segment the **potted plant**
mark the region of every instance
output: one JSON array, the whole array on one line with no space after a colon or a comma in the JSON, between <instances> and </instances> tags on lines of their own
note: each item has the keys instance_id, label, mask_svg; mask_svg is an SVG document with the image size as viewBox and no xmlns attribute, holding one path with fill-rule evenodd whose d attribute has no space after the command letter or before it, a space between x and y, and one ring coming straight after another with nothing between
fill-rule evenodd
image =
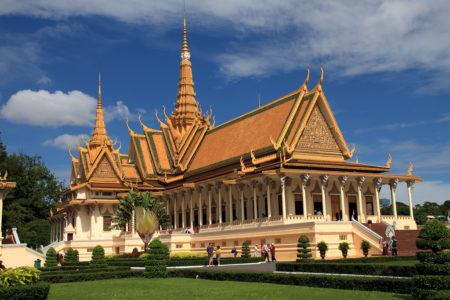
<instances>
[{"instance_id":1,"label":"potted plant","mask_svg":"<svg viewBox=\"0 0 450 300\"><path fill-rule=\"evenodd\" d=\"M324 259L326 255L326 253L328 249L328 248L327 244L323 241L321 241L321 242L317 244L317 248L319 249L321 258Z\"/></svg>"},{"instance_id":2,"label":"potted plant","mask_svg":"<svg viewBox=\"0 0 450 300\"><path fill-rule=\"evenodd\" d=\"M361 248L363 251L364 256L367 257L368 255L369 250L371 249L371 245L367 241L363 240L361 244Z\"/></svg>"},{"instance_id":3,"label":"potted plant","mask_svg":"<svg viewBox=\"0 0 450 300\"><path fill-rule=\"evenodd\" d=\"M339 249L342 253L343 257L346 258L348 253L348 251L350 247L348 243L347 242L343 242L339 244Z\"/></svg>"}]
</instances>

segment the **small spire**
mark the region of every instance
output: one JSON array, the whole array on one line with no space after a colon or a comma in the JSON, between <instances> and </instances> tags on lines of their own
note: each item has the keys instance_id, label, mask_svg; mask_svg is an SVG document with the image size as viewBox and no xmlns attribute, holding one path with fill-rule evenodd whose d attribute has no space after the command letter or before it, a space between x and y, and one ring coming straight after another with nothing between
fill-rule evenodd
<instances>
[{"instance_id":1,"label":"small spire","mask_svg":"<svg viewBox=\"0 0 450 300\"><path fill-rule=\"evenodd\" d=\"M183 37L183 41L181 55L181 57L184 61L184 59L189 60L190 58L190 53L188 48L187 37L186 20L186 14L184 14L184 24Z\"/></svg>"},{"instance_id":2,"label":"small spire","mask_svg":"<svg viewBox=\"0 0 450 300\"><path fill-rule=\"evenodd\" d=\"M99 84L98 99L98 108L101 108L102 107L101 92L101 75L99 71Z\"/></svg>"}]
</instances>

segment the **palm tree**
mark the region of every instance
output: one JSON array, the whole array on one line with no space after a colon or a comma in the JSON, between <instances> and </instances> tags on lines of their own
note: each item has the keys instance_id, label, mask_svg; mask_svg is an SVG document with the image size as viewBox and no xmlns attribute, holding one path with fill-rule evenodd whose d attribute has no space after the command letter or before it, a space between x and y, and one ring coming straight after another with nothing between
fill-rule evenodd
<instances>
[{"instance_id":1,"label":"palm tree","mask_svg":"<svg viewBox=\"0 0 450 300\"><path fill-rule=\"evenodd\" d=\"M142 216L138 218L136 225L136 228L137 232L144 243L144 250L147 252L148 245L154 233L158 227L159 225L158 219L154 212L148 210L144 210L144 212Z\"/></svg>"}]
</instances>

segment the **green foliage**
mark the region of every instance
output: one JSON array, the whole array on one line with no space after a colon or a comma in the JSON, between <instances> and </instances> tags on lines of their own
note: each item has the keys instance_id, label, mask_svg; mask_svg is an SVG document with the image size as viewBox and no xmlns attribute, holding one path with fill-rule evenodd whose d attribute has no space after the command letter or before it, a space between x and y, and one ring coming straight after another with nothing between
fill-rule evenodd
<instances>
[{"instance_id":1,"label":"green foliage","mask_svg":"<svg viewBox=\"0 0 450 300\"><path fill-rule=\"evenodd\" d=\"M107 261L109 266L119 266L138 267L142 267L147 264L147 260L142 255L138 258L126 258L112 259ZM167 266L189 266L208 265L209 260L206 256L206 258L170 258L167 262ZM230 257L226 258L221 258L221 265L246 263L259 262L264 261L264 257L254 257L248 258L236 257ZM217 260L215 259L213 264L217 264Z\"/></svg>"},{"instance_id":2,"label":"green foliage","mask_svg":"<svg viewBox=\"0 0 450 300\"><path fill-rule=\"evenodd\" d=\"M397 209L397 215L405 216L409 216L410 214L409 206L401 202L397 201L396 203ZM392 205L387 206L383 207L380 209L380 213L383 215L393 215L393 210Z\"/></svg>"},{"instance_id":3,"label":"green foliage","mask_svg":"<svg viewBox=\"0 0 450 300\"><path fill-rule=\"evenodd\" d=\"M0 271L0 287L6 287L20 285L27 285L35 283L39 280L40 271L32 267L19 267L14 269L10 268L6 269Z\"/></svg>"},{"instance_id":4,"label":"green foliage","mask_svg":"<svg viewBox=\"0 0 450 300\"><path fill-rule=\"evenodd\" d=\"M436 241L442 239L446 239L450 238L450 230L440 221L436 219L434 219L427 222L426 223L420 231L418 237L422 239L428 240L432 240Z\"/></svg>"},{"instance_id":5,"label":"green foliage","mask_svg":"<svg viewBox=\"0 0 450 300\"><path fill-rule=\"evenodd\" d=\"M4 288L0 288L0 299L19 300L25 299L42 300L47 299L49 292L50 288L50 284L43 282L39 282L34 284L28 285L20 285Z\"/></svg>"},{"instance_id":6,"label":"green foliage","mask_svg":"<svg viewBox=\"0 0 450 300\"><path fill-rule=\"evenodd\" d=\"M49 244L50 228L46 220L49 215L50 209L54 208L56 201L59 197L59 190L63 185L45 165L39 156L29 156L23 153L7 155L5 146L0 141L0 171L3 175L6 169L8 172L8 180L16 182L17 186L5 198L3 204L3 218L2 231L11 228L17 228L21 241L35 248L41 245Z\"/></svg>"},{"instance_id":7,"label":"green foliage","mask_svg":"<svg viewBox=\"0 0 450 300\"><path fill-rule=\"evenodd\" d=\"M348 251L350 248L349 244L347 242L343 242L339 244L339 249L342 253L343 257L346 258L348 253Z\"/></svg>"},{"instance_id":8,"label":"green foliage","mask_svg":"<svg viewBox=\"0 0 450 300\"><path fill-rule=\"evenodd\" d=\"M149 255L146 260L145 267L146 267L145 276L151 278L163 277L167 277L167 262L169 259L169 251L167 245L161 243L160 239L154 239L149 246Z\"/></svg>"},{"instance_id":9,"label":"green foliage","mask_svg":"<svg viewBox=\"0 0 450 300\"><path fill-rule=\"evenodd\" d=\"M248 258L252 257L250 255L250 250L249 245L251 244L247 241L245 241L242 245L242 252L241 257L244 258Z\"/></svg>"},{"instance_id":10,"label":"green foliage","mask_svg":"<svg viewBox=\"0 0 450 300\"><path fill-rule=\"evenodd\" d=\"M138 249L137 248L133 248L132 253L137 253L138 251Z\"/></svg>"},{"instance_id":11,"label":"green foliage","mask_svg":"<svg viewBox=\"0 0 450 300\"><path fill-rule=\"evenodd\" d=\"M324 273L339 274L350 274L369 275L386 276L411 277L417 274L416 266L403 266L368 263L329 263L325 262L321 263L312 262L308 263L286 262L276 264L276 271L299 272Z\"/></svg>"},{"instance_id":12,"label":"green foliage","mask_svg":"<svg viewBox=\"0 0 450 300\"><path fill-rule=\"evenodd\" d=\"M164 230L166 229L169 223L169 218L167 213L166 208L163 202L157 199L152 196L151 192L144 192L144 193L133 191L129 191L125 197L121 198L119 203L119 207L112 221L114 222L113 228L118 229L124 230L126 225L132 217L133 212L137 207L141 207L146 210L151 211L157 216L158 222Z\"/></svg>"},{"instance_id":13,"label":"green foliage","mask_svg":"<svg viewBox=\"0 0 450 300\"><path fill-rule=\"evenodd\" d=\"M206 259L208 258L207 254L200 253L186 252L174 252L170 253L170 259Z\"/></svg>"},{"instance_id":14,"label":"green foliage","mask_svg":"<svg viewBox=\"0 0 450 300\"><path fill-rule=\"evenodd\" d=\"M311 259L312 256L310 246L309 239L306 235L302 235L298 240L297 248L297 262L307 261Z\"/></svg>"},{"instance_id":15,"label":"green foliage","mask_svg":"<svg viewBox=\"0 0 450 300\"><path fill-rule=\"evenodd\" d=\"M325 275L306 275L280 274L265 272L237 271L216 271L196 269L178 269L169 271L169 276L174 277L196 278L197 276L202 279L217 280L226 280L231 281L267 283L315 287L335 289L361 290L374 291L380 291L400 293L410 293L412 286L412 280L408 279L379 278L367 277L323 276Z\"/></svg>"},{"instance_id":16,"label":"green foliage","mask_svg":"<svg viewBox=\"0 0 450 300\"><path fill-rule=\"evenodd\" d=\"M47 251L46 256L46 260L44 266L47 267L55 267L58 265L57 256L55 249L52 247L50 247Z\"/></svg>"},{"instance_id":17,"label":"green foliage","mask_svg":"<svg viewBox=\"0 0 450 300\"><path fill-rule=\"evenodd\" d=\"M158 219L156 215L153 211L148 210L144 210L144 215L139 217L137 220L136 229L137 232L144 243L144 250L147 251L148 245L155 231L158 227L159 226Z\"/></svg>"},{"instance_id":18,"label":"green foliage","mask_svg":"<svg viewBox=\"0 0 450 300\"><path fill-rule=\"evenodd\" d=\"M447 215L447 213L450 209L450 200L446 200L443 204L440 205L434 202L425 202L422 204L417 204L414 209L414 216L415 220L418 225L424 225L428 220L427 216L432 215L432 216L443 215Z\"/></svg>"},{"instance_id":19,"label":"green foliage","mask_svg":"<svg viewBox=\"0 0 450 300\"><path fill-rule=\"evenodd\" d=\"M446 299L444 300L450 299L450 276L433 276L427 275L429 276L414 276L414 284L415 288L412 294L417 299Z\"/></svg>"},{"instance_id":20,"label":"green foliage","mask_svg":"<svg viewBox=\"0 0 450 300\"><path fill-rule=\"evenodd\" d=\"M91 259L90 264L90 266L96 268L101 267L105 267L107 266L104 252L104 248L100 245L97 245L93 250Z\"/></svg>"},{"instance_id":21,"label":"green foliage","mask_svg":"<svg viewBox=\"0 0 450 300\"><path fill-rule=\"evenodd\" d=\"M64 264L66 265L75 264L79 263L79 257L78 250L73 250L71 247L67 249L66 254L64 258Z\"/></svg>"},{"instance_id":22,"label":"green foliage","mask_svg":"<svg viewBox=\"0 0 450 300\"><path fill-rule=\"evenodd\" d=\"M324 259L326 255L326 253L328 250L328 245L323 241L322 241L317 244L317 248L318 248L322 259Z\"/></svg>"},{"instance_id":23,"label":"green foliage","mask_svg":"<svg viewBox=\"0 0 450 300\"><path fill-rule=\"evenodd\" d=\"M143 277L144 273L143 271L129 270L123 270L115 271L117 270L109 271L105 271L108 270L103 268L101 269L97 269L96 272L83 272L71 273L49 274L44 274L41 276L41 280L46 282L53 283L71 282L84 281L89 281L105 279L118 278L139 277Z\"/></svg>"},{"instance_id":24,"label":"green foliage","mask_svg":"<svg viewBox=\"0 0 450 300\"><path fill-rule=\"evenodd\" d=\"M363 250L363 253L366 258L368 254L368 253L371 248L371 247L370 243L364 240L361 243L361 250Z\"/></svg>"}]
</instances>

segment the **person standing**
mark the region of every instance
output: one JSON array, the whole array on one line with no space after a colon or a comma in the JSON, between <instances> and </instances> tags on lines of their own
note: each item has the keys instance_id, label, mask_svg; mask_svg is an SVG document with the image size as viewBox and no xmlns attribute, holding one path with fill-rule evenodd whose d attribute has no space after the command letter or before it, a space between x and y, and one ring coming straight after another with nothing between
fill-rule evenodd
<instances>
[{"instance_id":1,"label":"person standing","mask_svg":"<svg viewBox=\"0 0 450 300\"><path fill-rule=\"evenodd\" d=\"M273 242L270 247L271 257L272 262L276 261L275 254L275 247Z\"/></svg>"},{"instance_id":2,"label":"person standing","mask_svg":"<svg viewBox=\"0 0 450 300\"><path fill-rule=\"evenodd\" d=\"M220 266L221 250L219 245L218 244L216 251L216 257L218 262L218 266Z\"/></svg>"},{"instance_id":3,"label":"person standing","mask_svg":"<svg viewBox=\"0 0 450 300\"><path fill-rule=\"evenodd\" d=\"M270 245L268 244L264 246L265 254L265 262L267 259L267 262L270 262L269 253L269 247Z\"/></svg>"},{"instance_id":4,"label":"person standing","mask_svg":"<svg viewBox=\"0 0 450 300\"><path fill-rule=\"evenodd\" d=\"M264 244L261 244L261 257L264 258L265 261L265 248Z\"/></svg>"},{"instance_id":5,"label":"person standing","mask_svg":"<svg viewBox=\"0 0 450 300\"><path fill-rule=\"evenodd\" d=\"M397 250L398 252L397 245L397 241L394 235L392 238L392 243L391 248L392 254L393 256L397 256Z\"/></svg>"},{"instance_id":6,"label":"person standing","mask_svg":"<svg viewBox=\"0 0 450 300\"><path fill-rule=\"evenodd\" d=\"M388 247L387 243L385 239L383 239L382 246L383 250L382 254L383 256L387 256L388 254Z\"/></svg>"},{"instance_id":7,"label":"person standing","mask_svg":"<svg viewBox=\"0 0 450 300\"><path fill-rule=\"evenodd\" d=\"M254 247L254 257L258 257L259 256L258 251L258 247L256 244Z\"/></svg>"},{"instance_id":8,"label":"person standing","mask_svg":"<svg viewBox=\"0 0 450 300\"><path fill-rule=\"evenodd\" d=\"M213 265L214 249L214 248L210 242L206 250L209 258L209 263L208 267L214 266Z\"/></svg>"}]
</instances>

